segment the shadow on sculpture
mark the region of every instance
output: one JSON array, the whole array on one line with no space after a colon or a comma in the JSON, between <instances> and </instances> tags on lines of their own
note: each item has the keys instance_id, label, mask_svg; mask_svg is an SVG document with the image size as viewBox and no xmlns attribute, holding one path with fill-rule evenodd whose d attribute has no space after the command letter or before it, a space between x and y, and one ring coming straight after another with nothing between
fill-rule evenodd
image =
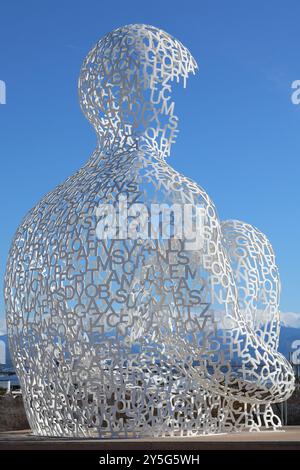
<instances>
[{"instance_id":1,"label":"shadow on sculpture","mask_svg":"<svg viewBox=\"0 0 300 470\"><path fill-rule=\"evenodd\" d=\"M26 216L17 231L8 258L5 283L5 295L10 346L23 393L27 415L33 432L40 435L86 437L126 437L179 435L184 436L281 426L279 419L273 414L271 404L287 399L293 391L293 372L285 358L277 352L279 332L279 277L272 248L265 236L251 225L238 221L220 222L213 203L205 191L194 182L175 171L166 161L178 133L178 121L172 96L172 85L181 82L185 86L188 75L195 72L198 66L189 51L178 41L159 29L144 25L129 25L111 32L98 42L84 60L79 77L80 107L97 132L97 147L87 163L76 173L43 198ZM195 234L195 244L189 234Z\"/></svg>"}]
</instances>

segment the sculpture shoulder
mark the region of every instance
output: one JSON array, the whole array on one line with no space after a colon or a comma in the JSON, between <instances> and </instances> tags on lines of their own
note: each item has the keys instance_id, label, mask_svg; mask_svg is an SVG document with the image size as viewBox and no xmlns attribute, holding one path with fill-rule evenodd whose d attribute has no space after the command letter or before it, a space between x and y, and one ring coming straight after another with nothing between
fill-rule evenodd
<instances>
[{"instance_id":1,"label":"sculpture shoulder","mask_svg":"<svg viewBox=\"0 0 300 470\"><path fill-rule=\"evenodd\" d=\"M21 222L16 231L13 244L19 239L26 239L30 238L33 240L42 236L51 234L51 230L55 226L58 231L64 231L66 222L74 215L86 211L84 209L87 199L91 199L89 196L91 191L96 191L97 180L95 176L92 172L83 167L52 190L45 195L24 217ZM98 181L98 187L102 183Z\"/></svg>"},{"instance_id":2,"label":"sculpture shoulder","mask_svg":"<svg viewBox=\"0 0 300 470\"><path fill-rule=\"evenodd\" d=\"M154 185L156 187L165 192L171 198L178 202L184 203L199 204L203 206L214 206L213 202L206 191L194 181L190 178L185 176L178 172L164 160L150 161L145 160L143 171L143 178Z\"/></svg>"}]
</instances>

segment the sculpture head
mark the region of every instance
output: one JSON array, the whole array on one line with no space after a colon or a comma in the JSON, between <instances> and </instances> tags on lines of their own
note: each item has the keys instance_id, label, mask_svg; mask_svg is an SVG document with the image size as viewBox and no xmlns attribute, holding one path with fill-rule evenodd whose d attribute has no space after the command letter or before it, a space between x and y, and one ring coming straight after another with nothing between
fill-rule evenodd
<instances>
[{"instance_id":1,"label":"sculpture head","mask_svg":"<svg viewBox=\"0 0 300 470\"><path fill-rule=\"evenodd\" d=\"M155 154L156 158L163 158L169 155L171 146L174 142L178 133L178 119L174 112L175 103L172 99L172 82L183 82L184 87L190 73L195 73L197 65L190 52L177 40L165 32L152 26L140 24L123 26L111 32L98 42L88 54L82 66L79 79L79 92L81 108L88 119L94 127L98 136L99 144L104 151L111 152L118 147L148 151Z\"/></svg>"}]
</instances>

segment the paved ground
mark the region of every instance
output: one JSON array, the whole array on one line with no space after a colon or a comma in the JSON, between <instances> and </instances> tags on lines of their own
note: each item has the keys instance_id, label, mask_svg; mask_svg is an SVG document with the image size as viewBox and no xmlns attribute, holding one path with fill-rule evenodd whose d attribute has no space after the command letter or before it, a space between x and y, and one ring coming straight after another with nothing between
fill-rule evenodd
<instances>
[{"instance_id":1,"label":"paved ground","mask_svg":"<svg viewBox=\"0 0 300 470\"><path fill-rule=\"evenodd\" d=\"M124 450L141 450L145 451L156 450L252 450L300 450L300 426L294 427L290 426L285 428L281 431L276 432L264 431L257 433L247 433L216 435L205 436L189 438L180 438L132 439L121 439L115 440L107 439L103 440L93 439L78 439L48 438L38 437L31 435L30 431L19 431L0 433L0 450L96 450L101 451Z\"/></svg>"}]
</instances>

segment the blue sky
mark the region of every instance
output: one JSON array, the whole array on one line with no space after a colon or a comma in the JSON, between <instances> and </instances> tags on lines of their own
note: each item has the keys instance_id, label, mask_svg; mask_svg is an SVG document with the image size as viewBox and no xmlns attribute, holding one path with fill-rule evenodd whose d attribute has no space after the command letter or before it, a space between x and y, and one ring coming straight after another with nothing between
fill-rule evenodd
<instances>
[{"instance_id":1,"label":"blue sky","mask_svg":"<svg viewBox=\"0 0 300 470\"><path fill-rule=\"evenodd\" d=\"M91 0L79 1L12 1L0 5L0 79L5 81L7 89L7 105L0 105L0 135L1 179L0 190L1 212L0 237L0 282L2 282L10 241L22 217L40 198L82 165L90 155L95 145L94 132L80 111L77 95L77 80L82 60L93 44L107 32L122 25L132 23L147 23L162 28L182 41L191 51L199 65L199 73L188 81L187 91L182 91L176 103L176 111L180 119L180 135L169 161L178 171L192 178L205 188L217 206L221 219L237 218L253 224L267 234L276 251L282 279L282 311L300 313L299 279L300 253L299 181L300 129L300 107L291 103L292 82L300 78L299 48L300 40L300 2L293 1L186 0L182 2L166 0L149 2L116 0L109 2ZM5 315L2 297L0 303L0 320Z\"/></svg>"}]
</instances>

